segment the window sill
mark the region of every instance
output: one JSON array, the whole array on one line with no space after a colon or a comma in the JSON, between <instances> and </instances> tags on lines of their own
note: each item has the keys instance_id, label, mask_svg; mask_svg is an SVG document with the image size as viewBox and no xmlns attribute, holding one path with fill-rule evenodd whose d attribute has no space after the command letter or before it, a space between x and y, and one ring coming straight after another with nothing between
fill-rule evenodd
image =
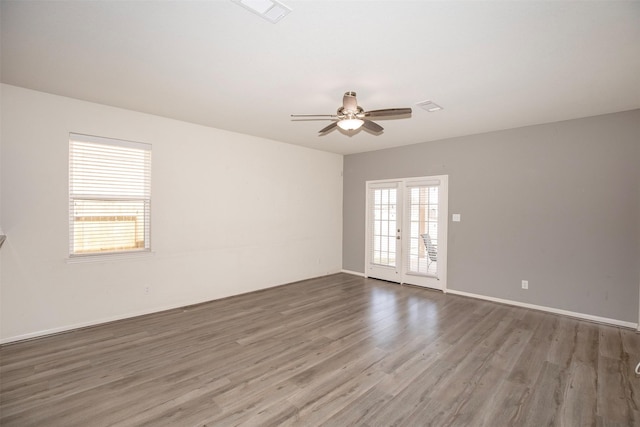
<instances>
[{"instance_id":1,"label":"window sill","mask_svg":"<svg viewBox=\"0 0 640 427\"><path fill-rule=\"evenodd\" d=\"M132 260L149 258L155 256L155 252L149 251L140 251L138 252L123 252L107 254L97 254L83 255L71 256L66 259L67 264L84 263L89 263L104 262L115 261Z\"/></svg>"}]
</instances>

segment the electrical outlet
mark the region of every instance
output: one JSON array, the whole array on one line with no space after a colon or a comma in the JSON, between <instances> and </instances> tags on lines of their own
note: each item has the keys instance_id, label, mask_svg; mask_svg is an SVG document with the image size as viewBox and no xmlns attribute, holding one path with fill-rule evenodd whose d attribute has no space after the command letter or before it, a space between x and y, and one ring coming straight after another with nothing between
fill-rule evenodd
<instances>
[{"instance_id":1,"label":"electrical outlet","mask_svg":"<svg viewBox=\"0 0 640 427\"><path fill-rule=\"evenodd\" d=\"M144 288L144 292L145 294L149 294L150 292L150 286L145 286Z\"/></svg>"},{"instance_id":2,"label":"electrical outlet","mask_svg":"<svg viewBox=\"0 0 640 427\"><path fill-rule=\"evenodd\" d=\"M528 289L528 280L522 280L522 289Z\"/></svg>"}]
</instances>

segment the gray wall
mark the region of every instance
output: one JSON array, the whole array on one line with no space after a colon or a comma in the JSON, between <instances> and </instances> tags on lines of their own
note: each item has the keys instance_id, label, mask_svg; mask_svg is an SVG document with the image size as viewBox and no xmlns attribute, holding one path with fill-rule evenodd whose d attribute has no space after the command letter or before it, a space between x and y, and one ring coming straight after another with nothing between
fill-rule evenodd
<instances>
[{"instance_id":1,"label":"gray wall","mask_svg":"<svg viewBox=\"0 0 640 427\"><path fill-rule=\"evenodd\" d=\"M448 288L467 292L636 323L638 318L640 263L640 109L620 113L457 138L346 156L344 160L343 249L343 269L364 273L365 219L365 180L449 174ZM463 221L454 223L450 219L452 213L460 213ZM529 290L521 290L521 279L529 279Z\"/></svg>"}]
</instances>

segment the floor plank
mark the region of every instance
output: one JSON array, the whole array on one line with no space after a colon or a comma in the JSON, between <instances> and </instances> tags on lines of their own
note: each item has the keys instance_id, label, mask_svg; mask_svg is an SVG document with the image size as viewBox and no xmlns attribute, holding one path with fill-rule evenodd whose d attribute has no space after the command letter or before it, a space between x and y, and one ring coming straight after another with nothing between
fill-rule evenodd
<instances>
[{"instance_id":1,"label":"floor plank","mask_svg":"<svg viewBox=\"0 0 640 427\"><path fill-rule=\"evenodd\" d=\"M632 331L535 311L340 273L247 294L0 347L0 426L227 426L404 425L465 426L627 426L640 425L640 378L633 371L640 358L640 335Z\"/></svg>"}]
</instances>

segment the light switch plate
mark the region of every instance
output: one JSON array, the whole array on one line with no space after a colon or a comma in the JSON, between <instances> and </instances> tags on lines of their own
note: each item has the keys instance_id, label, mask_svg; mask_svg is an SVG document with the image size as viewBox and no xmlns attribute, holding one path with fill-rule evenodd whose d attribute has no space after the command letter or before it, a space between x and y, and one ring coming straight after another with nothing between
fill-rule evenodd
<instances>
[{"instance_id":1,"label":"light switch plate","mask_svg":"<svg viewBox=\"0 0 640 427\"><path fill-rule=\"evenodd\" d=\"M461 220L461 214L452 214L452 221L455 222L460 222Z\"/></svg>"}]
</instances>

